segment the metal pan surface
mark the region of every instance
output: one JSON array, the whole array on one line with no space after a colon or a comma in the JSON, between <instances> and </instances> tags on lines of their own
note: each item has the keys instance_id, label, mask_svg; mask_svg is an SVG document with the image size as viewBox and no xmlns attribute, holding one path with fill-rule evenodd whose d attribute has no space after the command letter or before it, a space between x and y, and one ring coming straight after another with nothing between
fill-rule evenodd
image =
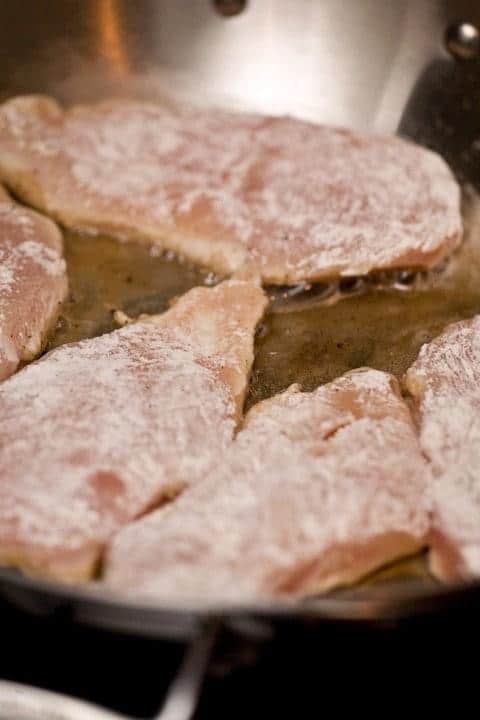
<instances>
[{"instance_id":1,"label":"metal pan surface","mask_svg":"<svg viewBox=\"0 0 480 720\"><path fill-rule=\"evenodd\" d=\"M322 0L232 1L120 0L25 0L19 13L18 2L6 0L0 4L0 99L31 92L48 93L68 104L118 96L166 100L173 98L190 102L294 116L366 130L400 133L439 151L446 158L464 187L467 240L446 278L440 273L406 292L376 282L360 288L334 288L345 297L327 307L318 296L275 296L260 335L248 401L250 405L298 380L308 390L354 367L367 364L401 375L416 355L419 346L452 321L480 312L480 219L477 193L480 189L480 42L476 28L480 26L480 8L476 2L441 0ZM162 607L128 602L102 592L97 584L81 590L26 578L11 570L0 570L0 599L38 616L59 613L73 621L134 633L186 638L195 635L203 621L221 616L233 623L277 621L390 621L480 602L480 583L445 588L428 579L423 558L415 558L359 587L295 605ZM150 256L145 248L117 245L111 238L81 239L66 233L66 254L75 302L66 305L62 322L49 346L109 330L113 321L104 307L120 307L131 314L162 311L171 297L206 279L197 269ZM320 346L318 318L322 317L322 363L311 361ZM408 328L407 341L394 332L399 324ZM393 321L382 324L386 306ZM124 278L133 271L137 278L133 284ZM372 343L374 334L383 342Z\"/></svg>"}]
</instances>

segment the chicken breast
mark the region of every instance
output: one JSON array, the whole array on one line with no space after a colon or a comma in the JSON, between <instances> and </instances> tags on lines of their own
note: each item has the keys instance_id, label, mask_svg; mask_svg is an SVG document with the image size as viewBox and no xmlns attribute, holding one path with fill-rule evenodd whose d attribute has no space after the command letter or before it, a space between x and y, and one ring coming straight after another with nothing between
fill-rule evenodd
<instances>
[{"instance_id":1,"label":"chicken breast","mask_svg":"<svg viewBox=\"0 0 480 720\"><path fill-rule=\"evenodd\" d=\"M407 372L405 384L414 397L420 430L422 448L431 465L433 476L432 490L434 517L431 538L430 566L434 575L444 580L461 579L480 576L480 315L472 319L451 325L437 339L422 347L417 360Z\"/></svg>"},{"instance_id":2,"label":"chicken breast","mask_svg":"<svg viewBox=\"0 0 480 720\"><path fill-rule=\"evenodd\" d=\"M62 254L62 238L60 232L53 222L35 212L21 206L14 202L0 186L0 381L12 374L20 364L30 360L40 352L49 331L56 322L61 304L66 295L68 287L66 267Z\"/></svg>"},{"instance_id":3,"label":"chicken breast","mask_svg":"<svg viewBox=\"0 0 480 720\"><path fill-rule=\"evenodd\" d=\"M340 129L316 125L292 119L211 111L174 111L152 104L128 101L116 101L64 110L53 100L39 95L12 99L0 108L0 176L18 195L67 226L156 244L227 275L246 265L252 265L267 284L283 284L365 274L376 269L433 267L459 244L462 234L459 188L445 163L438 155L396 137L364 136Z\"/></svg>"},{"instance_id":4,"label":"chicken breast","mask_svg":"<svg viewBox=\"0 0 480 720\"><path fill-rule=\"evenodd\" d=\"M0 385L0 564L17 566L27 572L68 581L87 580L94 572L104 543L119 527L207 474L229 446L241 408L253 355L254 330L266 303L261 287L250 281L231 280L212 289L198 288L191 291L164 315L131 324L110 334L57 348Z\"/></svg>"},{"instance_id":5,"label":"chicken breast","mask_svg":"<svg viewBox=\"0 0 480 720\"><path fill-rule=\"evenodd\" d=\"M425 494L429 473L421 453L409 411L402 399L395 378L379 371L355 371L311 393L300 393L295 387L252 408L230 454L218 469L171 504L120 530L109 548L105 564L105 581L109 587L134 596L170 601L243 601L251 599L308 595L354 581L383 564L422 548L428 528L428 505Z\"/></svg>"}]
</instances>

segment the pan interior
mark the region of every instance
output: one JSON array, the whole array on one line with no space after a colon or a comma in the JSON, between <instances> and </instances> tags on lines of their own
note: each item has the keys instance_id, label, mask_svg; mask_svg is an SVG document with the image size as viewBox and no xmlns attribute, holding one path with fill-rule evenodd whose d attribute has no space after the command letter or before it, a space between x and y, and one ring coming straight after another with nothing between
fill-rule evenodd
<instances>
[{"instance_id":1,"label":"pan interior","mask_svg":"<svg viewBox=\"0 0 480 720\"><path fill-rule=\"evenodd\" d=\"M393 373L400 379L415 358L422 344L439 334L447 324L480 313L480 200L469 190L464 195L465 241L443 269L420 275L407 274L393 277L372 278L366 283L350 283L347 287L315 288L305 291L271 291L272 303L257 333L255 363L252 373L246 407L283 390L294 382L299 382L305 390L311 390L351 369L367 366ZM122 243L104 236L85 236L65 231L65 248L71 291L47 348L108 332L116 328L115 311L120 310L133 318L142 313L162 313L172 300L196 285L214 283L217 279L210 273L157 250L132 243ZM424 554L382 570L366 580L363 585L372 593L407 582L429 586L434 582L428 575Z\"/></svg>"}]
</instances>

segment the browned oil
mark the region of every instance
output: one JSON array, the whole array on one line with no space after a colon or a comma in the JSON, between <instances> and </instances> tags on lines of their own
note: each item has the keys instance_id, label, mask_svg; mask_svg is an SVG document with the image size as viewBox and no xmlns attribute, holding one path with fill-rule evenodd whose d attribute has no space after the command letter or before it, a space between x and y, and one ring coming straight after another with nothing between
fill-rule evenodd
<instances>
[{"instance_id":1,"label":"browned oil","mask_svg":"<svg viewBox=\"0 0 480 720\"><path fill-rule=\"evenodd\" d=\"M79 235L66 230L64 234L64 247L69 279L69 294L64 306L55 332L48 345L48 350L65 343L99 335L117 328L114 316L115 310L122 310L132 318L144 313L153 314L165 311L174 297L183 294L193 287L210 281L211 275L189 264L161 253L156 249L133 243L122 243L108 237Z\"/></svg>"},{"instance_id":2,"label":"browned oil","mask_svg":"<svg viewBox=\"0 0 480 720\"><path fill-rule=\"evenodd\" d=\"M437 585L436 581L428 574L427 552L423 551L413 556L393 562L369 575L354 587L346 587L335 590L335 597L364 598L377 598L398 594L398 590L404 590L408 580L408 589L414 589L419 590Z\"/></svg>"},{"instance_id":3,"label":"browned oil","mask_svg":"<svg viewBox=\"0 0 480 720\"><path fill-rule=\"evenodd\" d=\"M339 376L349 370L364 366L391 372L400 378L415 359L422 344L432 339L448 324L480 312L480 207L476 200L469 198L464 203L464 214L467 232L464 242L442 273L430 273L426 281L415 289L407 290L370 288L364 293L347 297L332 305L315 304L310 307L298 296L292 299L290 312L283 305L280 312L271 312L265 319L257 338L256 355L247 406L284 389L293 383L300 383L305 390L310 390Z\"/></svg>"},{"instance_id":4,"label":"browned oil","mask_svg":"<svg viewBox=\"0 0 480 720\"><path fill-rule=\"evenodd\" d=\"M421 345L440 333L448 323L480 313L480 203L469 193L464 202L466 238L443 272L429 274L427 280L405 290L369 288L360 294L342 296L338 302L331 304L297 295L287 302L274 303L264 319L257 335L255 360L246 406L279 392L293 383L300 383L305 390L310 390L352 369L367 366L391 372L400 378L415 358ZM196 285L209 283L214 279L208 273L141 245L119 242L103 236L80 236L68 231L65 235L65 250L69 273L70 293L49 348L68 342L104 333L115 328L114 310L122 310L133 318L142 313L158 313L164 311L172 299ZM400 563L369 578L368 584L400 576L416 581L429 582L424 557L420 556L411 561Z\"/></svg>"}]
</instances>

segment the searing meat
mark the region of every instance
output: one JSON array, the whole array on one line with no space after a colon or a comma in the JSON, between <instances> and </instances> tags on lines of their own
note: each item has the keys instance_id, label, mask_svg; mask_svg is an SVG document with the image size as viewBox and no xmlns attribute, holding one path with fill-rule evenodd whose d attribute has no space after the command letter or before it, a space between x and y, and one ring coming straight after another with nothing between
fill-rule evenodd
<instances>
[{"instance_id":1,"label":"searing meat","mask_svg":"<svg viewBox=\"0 0 480 720\"><path fill-rule=\"evenodd\" d=\"M253 354L253 332L266 302L261 288L252 282L231 280L212 289L194 288L164 315L131 324L111 334L60 347L0 385L0 563L17 566L29 572L72 581L87 579L93 572L104 541L120 526L206 474L224 453L231 440L242 403Z\"/></svg>"},{"instance_id":2,"label":"searing meat","mask_svg":"<svg viewBox=\"0 0 480 720\"><path fill-rule=\"evenodd\" d=\"M422 347L418 359L406 374L406 385L415 398L423 449L431 464L433 474L434 528L431 539L430 561L432 572L442 580L480 576L480 315L472 319L449 326L436 340Z\"/></svg>"},{"instance_id":3,"label":"searing meat","mask_svg":"<svg viewBox=\"0 0 480 720\"><path fill-rule=\"evenodd\" d=\"M264 596L306 595L356 580L376 567L422 548L428 527L427 505L424 494L428 476L408 409L399 395L397 383L391 376L371 370L353 372L311 393L300 393L294 388L252 408L228 458L214 473L171 504L119 531L106 558L106 581L111 587L146 597L235 601Z\"/></svg>"},{"instance_id":4,"label":"searing meat","mask_svg":"<svg viewBox=\"0 0 480 720\"><path fill-rule=\"evenodd\" d=\"M460 242L462 232L458 186L440 156L395 137L364 136L344 130L289 119L211 111L173 111L151 104L127 101L108 102L64 111L56 102L41 96L14 98L0 109L0 176L24 199L48 213L66 225L156 244L227 275L247 264L255 267L266 283L278 284L364 274L374 269L429 268L451 252Z\"/></svg>"},{"instance_id":5,"label":"searing meat","mask_svg":"<svg viewBox=\"0 0 480 720\"><path fill-rule=\"evenodd\" d=\"M20 363L30 360L40 352L46 336L57 318L60 305L67 293L67 279L65 262L62 257L62 237L54 223L35 212L20 206L11 199L0 186L0 381L12 374Z\"/></svg>"}]
</instances>

